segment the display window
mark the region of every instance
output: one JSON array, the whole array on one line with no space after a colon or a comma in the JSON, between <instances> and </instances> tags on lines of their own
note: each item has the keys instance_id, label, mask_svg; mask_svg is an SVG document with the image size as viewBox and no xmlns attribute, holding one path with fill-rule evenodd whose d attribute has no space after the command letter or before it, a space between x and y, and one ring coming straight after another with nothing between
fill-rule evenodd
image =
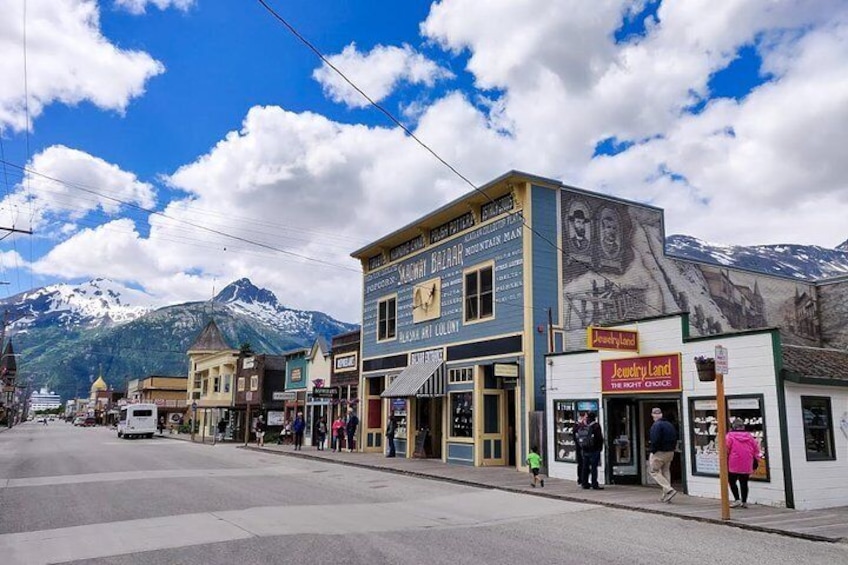
<instances>
[{"instance_id":1,"label":"display window","mask_svg":"<svg viewBox=\"0 0 848 565\"><path fill-rule=\"evenodd\" d=\"M473 392L468 391L466 392L454 392L450 393L451 402L450 405L451 412L450 413L451 422L450 424L451 436L455 438L473 438Z\"/></svg>"},{"instance_id":2,"label":"display window","mask_svg":"<svg viewBox=\"0 0 848 565\"><path fill-rule=\"evenodd\" d=\"M712 398L690 398L689 422L690 426L692 471L694 475L719 476L717 400ZM726 406L728 421L726 426L727 431L731 431L731 423L738 417L745 423L745 430L752 434L760 447L757 469L751 475L751 480L770 481L769 470L766 427L762 395L740 396L726 396Z\"/></svg>"},{"instance_id":3,"label":"display window","mask_svg":"<svg viewBox=\"0 0 848 565\"><path fill-rule=\"evenodd\" d=\"M555 461L576 463L576 447L573 435L574 428L580 413L591 411L597 414L598 410L598 400L554 400L554 428L555 450Z\"/></svg>"},{"instance_id":4,"label":"display window","mask_svg":"<svg viewBox=\"0 0 848 565\"><path fill-rule=\"evenodd\" d=\"M830 397L821 397L801 396L806 456L807 461L824 461L836 459L832 421L833 421Z\"/></svg>"},{"instance_id":5,"label":"display window","mask_svg":"<svg viewBox=\"0 0 848 565\"><path fill-rule=\"evenodd\" d=\"M402 398L393 398L391 401L391 412L395 418L396 426L395 437L399 439L407 439L408 415L407 400Z\"/></svg>"}]
</instances>

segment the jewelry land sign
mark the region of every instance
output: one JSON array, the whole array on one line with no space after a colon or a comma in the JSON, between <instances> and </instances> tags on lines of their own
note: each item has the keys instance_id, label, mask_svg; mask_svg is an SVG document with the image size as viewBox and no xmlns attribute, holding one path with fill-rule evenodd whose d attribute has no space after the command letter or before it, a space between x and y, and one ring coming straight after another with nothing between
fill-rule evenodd
<instances>
[{"instance_id":1,"label":"jewelry land sign","mask_svg":"<svg viewBox=\"0 0 848 565\"><path fill-rule=\"evenodd\" d=\"M611 394L628 394L670 392L678 392L682 390L681 362L681 354L672 354L620 359L602 360L601 365L601 381L602 393Z\"/></svg>"},{"instance_id":2,"label":"jewelry land sign","mask_svg":"<svg viewBox=\"0 0 848 565\"><path fill-rule=\"evenodd\" d=\"M587 327L587 348L595 350L604 350L629 351L638 352L638 332L631 330L621 330L591 327Z\"/></svg>"}]
</instances>

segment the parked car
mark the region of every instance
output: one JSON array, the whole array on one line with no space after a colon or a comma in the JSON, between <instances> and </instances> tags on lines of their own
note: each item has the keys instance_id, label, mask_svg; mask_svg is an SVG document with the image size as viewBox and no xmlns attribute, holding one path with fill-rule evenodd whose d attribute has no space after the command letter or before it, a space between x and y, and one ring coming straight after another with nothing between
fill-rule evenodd
<instances>
[{"instance_id":1,"label":"parked car","mask_svg":"<svg viewBox=\"0 0 848 565\"><path fill-rule=\"evenodd\" d=\"M75 426L83 426L85 422L86 418L79 416L74 419L73 424Z\"/></svg>"},{"instance_id":2,"label":"parked car","mask_svg":"<svg viewBox=\"0 0 848 565\"><path fill-rule=\"evenodd\" d=\"M91 427L96 426L96 419L93 417L86 417L82 425L85 427Z\"/></svg>"}]
</instances>

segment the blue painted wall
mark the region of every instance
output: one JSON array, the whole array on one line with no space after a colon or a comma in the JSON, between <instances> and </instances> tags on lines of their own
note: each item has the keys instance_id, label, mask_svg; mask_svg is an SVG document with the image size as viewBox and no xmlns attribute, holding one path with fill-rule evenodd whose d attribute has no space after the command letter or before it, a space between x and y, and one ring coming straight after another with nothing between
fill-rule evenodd
<instances>
[{"instance_id":1,"label":"blue painted wall","mask_svg":"<svg viewBox=\"0 0 848 565\"><path fill-rule=\"evenodd\" d=\"M521 332L523 328L523 231L521 214L505 215L439 244L429 247L394 264L366 275L364 283L363 359L432 348L456 342L483 339L496 335ZM494 260L494 277L495 293L494 318L479 322L466 324L463 320L463 270ZM413 293L416 286L437 277L441 278L441 315L437 319L417 323L413 323ZM378 301L384 297L397 292L397 338L377 343Z\"/></svg>"},{"instance_id":2,"label":"blue painted wall","mask_svg":"<svg viewBox=\"0 0 848 565\"><path fill-rule=\"evenodd\" d=\"M545 327L543 334L536 331L533 348L534 364L533 386L535 406L532 410L539 411L545 409L545 392L542 388L545 384L545 354L548 348L547 333L549 307L555 324L558 320L559 301L558 280L558 252L556 190L547 188L531 186L533 239L532 244L532 274L533 286L532 293L533 307L527 314L533 316L533 328Z\"/></svg>"}]
</instances>

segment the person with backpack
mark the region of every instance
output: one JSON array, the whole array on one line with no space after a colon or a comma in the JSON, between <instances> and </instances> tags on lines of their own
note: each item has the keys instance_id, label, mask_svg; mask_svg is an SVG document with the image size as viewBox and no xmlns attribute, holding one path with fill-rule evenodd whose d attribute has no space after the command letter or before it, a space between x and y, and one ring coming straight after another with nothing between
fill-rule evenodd
<instances>
[{"instance_id":1,"label":"person with backpack","mask_svg":"<svg viewBox=\"0 0 848 565\"><path fill-rule=\"evenodd\" d=\"M302 412L298 412L294 421L292 425L292 429L294 433L294 450L301 450L303 442L304 434L306 425L304 417Z\"/></svg>"},{"instance_id":2,"label":"person with backpack","mask_svg":"<svg viewBox=\"0 0 848 565\"><path fill-rule=\"evenodd\" d=\"M319 420L316 426L317 450L324 450L324 442L327 435L327 424L326 417L322 416Z\"/></svg>"},{"instance_id":3,"label":"person with backpack","mask_svg":"<svg viewBox=\"0 0 848 565\"><path fill-rule=\"evenodd\" d=\"M586 415L586 424L578 429L576 433L576 445L579 445L582 452L583 460L583 474L580 481L583 489L603 490L603 487L599 485L597 476L600 457L604 442L603 434L600 425L596 420L596 416L594 412L588 412Z\"/></svg>"},{"instance_id":4,"label":"person with backpack","mask_svg":"<svg viewBox=\"0 0 848 565\"><path fill-rule=\"evenodd\" d=\"M583 486L583 452L577 440L577 434L579 429L586 426L586 412L580 412L577 420L572 431L572 437L575 447L575 456L577 463L577 478L578 486Z\"/></svg>"}]
</instances>

